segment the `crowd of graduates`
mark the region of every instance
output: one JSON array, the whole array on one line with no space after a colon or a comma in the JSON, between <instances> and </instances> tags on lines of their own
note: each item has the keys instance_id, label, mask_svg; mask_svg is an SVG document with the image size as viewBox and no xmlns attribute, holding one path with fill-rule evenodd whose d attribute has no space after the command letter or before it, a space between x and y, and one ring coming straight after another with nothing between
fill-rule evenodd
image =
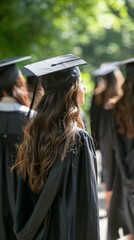
<instances>
[{"instance_id":1,"label":"crowd of graduates","mask_svg":"<svg viewBox=\"0 0 134 240\"><path fill-rule=\"evenodd\" d=\"M107 240L117 239L119 232L124 234L124 236L130 233L134 234L134 58L126 60L109 63L103 63L94 73L95 87L90 110L91 130L95 143L95 147L101 151L102 157L102 169L101 180L105 183L106 199L106 208L108 215L108 229Z\"/></svg>"},{"instance_id":2,"label":"crowd of graduates","mask_svg":"<svg viewBox=\"0 0 134 240\"><path fill-rule=\"evenodd\" d=\"M108 63L104 63L92 74L95 85L89 114L91 133L88 133L81 106L84 102L84 94L86 90L81 77L79 66L87 64L83 59L71 54L67 54L27 65L21 72L16 63L23 61L28 61L30 57L6 59L0 62L0 240L7 240L87 240L99 240L99 221L97 187L97 163L95 150L100 150L102 157L102 166L101 181L105 184L106 208L108 219L107 240L128 239L133 239L134 233L134 58Z\"/></svg>"}]
</instances>

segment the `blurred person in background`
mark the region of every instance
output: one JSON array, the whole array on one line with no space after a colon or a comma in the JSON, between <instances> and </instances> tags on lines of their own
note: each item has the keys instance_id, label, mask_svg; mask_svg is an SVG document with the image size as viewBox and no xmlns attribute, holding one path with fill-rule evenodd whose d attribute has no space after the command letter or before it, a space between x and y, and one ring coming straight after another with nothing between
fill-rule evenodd
<instances>
[{"instance_id":1,"label":"blurred person in background","mask_svg":"<svg viewBox=\"0 0 134 240\"><path fill-rule=\"evenodd\" d=\"M15 235L13 231L13 224L15 216L15 206L17 182L17 178L15 173L10 173L10 168L11 168L16 156L16 145L19 141L20 137L22 133L23 124L29 110L29 106L30 102L26 85L26 82L21 72L16 65L19 61L20 62L28 59L32 57L23 57L19 58L13 58L0 61L0 240L12 240L16 239Z\"/></svg>"},{"instance_id":2,"label":"blurred person in background","mask_svg":"<svg viewBox=\"0 0 134 240\"><path fill-rule=\"evenodd\" d=\"M124 78L121 72L117 66L113 62L112 64L108 63L103 63L100 67L100 68L96 70L93 74L94 82L95 82L95 86L91 103L91 106L89 110L90 118L91 132L95 142L96 149L99 149L99 143L100 143L99 138L100 132L99 134L100 125L100 121L101 115L106 109L110 109L113 108L116 103L122 96L122 89L121 87L124 81Z\"/></svg>"},{"instance_id":3,"label":"blurred person in background","mask_svg":"<svg viewBox=\"0 0 134 240\"><path fill-rule=\"evenodd\" d=\"M108 110L113 109L115 105L122 96L123 95L122 86L124 82L124 77L122 73L118 67L114 64L106 64L106 63L101 65L101 67L94 72L95 86L91 104L90 111L90 115L91 133L93 137L96 148L96 150L100 150L101 151L102 161L101 182L105 182L106 175L107 169L107 163L109 166L109 160L106 158L108 149L103 144L103 139L105 136L105 130L108 123L107 120L107 114L110 112L106 110ZM106 192L106 208L108 211L109 199L110 201L111 192L107 191Z\"/></svg>"},{"instance_id":4,"label":"blurred person in background","mask_svg":"<svg viewBox=\"0 0 134 240\"><path fill-rule=\"evenodd\" d=\"M106 133L103 142L104 146L110 150L107 154L107 156L109 163L109 171L107 171L107 181L106 183L109 190L112 190L112 196L110 204L109 212L108 217L108 231L107 240L111 240L116 239L120 237L120 232L122 232L124 236L130 235L131 233L131 238L134 239L134 58L119 62L119 66L125 66L126 68L125 81L123 85L123 95L114 108L108 116L107 124L107 128L104 129Z\"/></svg>"},{"instance_id":5,"label":"blurred person in background","mask_svg":"<svg viewBox=\"0 0 134 240\"><path fill-rule=\"evenodd\" d=\"M34 109L35 109L37 104L38 104L39 101L42 96L43 92L43 90L40 79L39 78L37 82L36 80L36 76L32 73L26 69L23 69L22 72L26 80L28 93L29 94L30 104L33 98L35 86L36 88L36 99L34 99L34 103L32 107ZM37 83L37 87L36 85Z\"/></svg>"}]
</instances>

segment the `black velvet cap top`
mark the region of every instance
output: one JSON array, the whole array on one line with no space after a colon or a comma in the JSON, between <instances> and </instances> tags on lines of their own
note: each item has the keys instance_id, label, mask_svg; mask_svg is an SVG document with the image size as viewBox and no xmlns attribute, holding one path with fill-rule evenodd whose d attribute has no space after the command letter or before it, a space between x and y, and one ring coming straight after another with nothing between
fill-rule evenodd
<instances>
[{"instance_id":1,"label":"black velvet cap top","mask_svg":"<svg viewBox=\"0 0 134 240\"><path fill-rule=\"evenodd\" d=\"M80 73L78 66L83 65L87 64L86 63L84 60L77 56L71 54L67 54L67 55L60 56L41 61L31 64L25 66L25 68L32 72L38 79L39 77L42 82L42 84L45 89L45 92L49 93L64 89L75 81L79 79Z\"/></svg>"},{"instance_id":2,"label":"black velvet cap top","mask_svg":"<svg viewBox=\"0 0 134 240\"><path fill-rule=\"evenodd\" d=\"M32 57L30 56L26 56L24 57L18 57L6 59L0 61L0 87L3 89L7 87L8 86L13 85L16 81L16 80L20 74L20 71L16 65L16 63L26 60L30 59Z\"/></svg>"},{"instance_id":3,"label":"black velvet cap top","mask_svg":"<svg viewBox=\"0 0 134 240\"><path fill-rule=\"evenodd\" d=\"M66 55L60 56L48 59L31 64L24 66L26 68L33 73L38 77L50 74L56 72L71 68L77 66L86 64L86 62L82 59L81 58L76 56L72 54L68 54Z\"/></svg>"}]
</instances>

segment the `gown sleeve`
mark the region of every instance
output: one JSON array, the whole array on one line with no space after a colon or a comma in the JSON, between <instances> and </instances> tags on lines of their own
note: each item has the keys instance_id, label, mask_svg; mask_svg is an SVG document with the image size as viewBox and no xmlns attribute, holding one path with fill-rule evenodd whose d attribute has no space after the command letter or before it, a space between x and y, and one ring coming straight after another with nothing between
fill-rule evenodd
<instances>
[{"instance_id":1,"label":"gown sleeve","mask_svg":"<svg viewBox=\"0 0 134 240\"><path fill-rule=\"evenodd\" d=\"M89 239L94 240L98 240L99 238L99 225L98 218L99 220L98 213L98 200L97 193L96 170L97 172L96 165L96 157L93 143L92 138L89 137L88 134L84 133L83 135L82 133L82 146L80 149L78 157L78 161L77 182L77 187L76 216L76 224L77 228L76 235L76 239L79 240L83 239L87 240Z\"/></svg>"}]
</instances>

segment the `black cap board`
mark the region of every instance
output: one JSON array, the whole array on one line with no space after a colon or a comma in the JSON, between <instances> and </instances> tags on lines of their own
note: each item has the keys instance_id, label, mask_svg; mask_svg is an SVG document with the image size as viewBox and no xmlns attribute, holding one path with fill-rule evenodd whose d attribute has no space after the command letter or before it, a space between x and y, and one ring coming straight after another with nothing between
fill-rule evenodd
<instances>
[{"instance_id":1,"label":"black cap board","mask_svg":"<svg viewBox=\"0 0 134 240\"><path fill-rule=\"evenodd\" d=\"M127 65L133 63L134 63L134 58L130 58L130 59L119 61L117 65L120 65L118 66L123 65Z\"/></svg>"},{"instance_id":2,"label":"black cap board","mask_svg":"<svg viewBox=\"0 0 134 240\"><path fill-rule=\"evenodd\" d=\"M93 75L96 77L100 77L105 76L113 72L119 68L115 65L117 64L105 64L105 65L101 67L94 71Z\"/></svg>"},{"instance_id":3,"label":"black cap board","mask_svg":"<svg viewBox=\"0 0 134 240\"><path fill-rule=\"evenodd\" d=\"M41 61L28 65L24 66L26 68L38 77L42 76L56 72L70 68L77 66L78 66L82 65L87 64L84 60L79 57L76 56L72 54L69 54L65 55L56 57Z\"/></svg>"},{"instance_id":4,"label":"black cap board","mask_svg":"<svg viewBox=\"0 0 134 240\"><path fill-rule=\"evenodd\" d=\"M27 60L31 58L31 56L27 56L23 57L17 57L6 59L0 61L0 67L2 67L10 65L15 64L22 61Z\"/></svg>"},{"instance_id":5,"label":"black cap board","mask_svg":"<svg viewBox=\"0 0 134 240\"><path fill-rule=\"evenodd\" d=\"M0 61L0 87L2 88L6 88L8 86L13 85L16 81L16 80L20 74L20 70L17 68L16 63L26 60L30 59L32 57L30 56L26 56L24 57L18 57L6 59Z\"/></svg>"}]
</instances>

